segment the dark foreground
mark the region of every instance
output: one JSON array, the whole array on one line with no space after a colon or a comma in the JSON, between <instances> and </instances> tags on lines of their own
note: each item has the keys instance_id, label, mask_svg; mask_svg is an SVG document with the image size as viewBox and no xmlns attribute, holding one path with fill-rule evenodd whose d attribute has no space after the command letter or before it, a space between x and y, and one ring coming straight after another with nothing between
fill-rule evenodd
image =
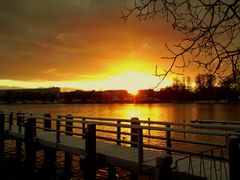
<instances>
[{"instance_id":1,"label":"dark foreground","mask_svg":"<svg viewBox=\"0 0 240 180\"><path fill-rule=\"evenodd\" d=\"M65 179L78 180L83 179L83 173L80 169L79 161L80 161L78 156L73 156L72 171L71 175L66 175L64 171L64 153L61 152L57 152L57 160L55 168L51 170L45 168L43 155L43 151L38 151L37 156L37 168L32 175L28 171L25 167L24 162L24 151L21 155L17 155L16 152L14 142L13 140L5 140L5 147L3 157L0 158L0 179L9 180L29 179L40 180L67 180ZM116 179L129 179L131 174L121 169L117 169L117 174ZM101 169L97 171L97 179L102 180L107 178L107 169Z\"/></svg>"}]
</instances>

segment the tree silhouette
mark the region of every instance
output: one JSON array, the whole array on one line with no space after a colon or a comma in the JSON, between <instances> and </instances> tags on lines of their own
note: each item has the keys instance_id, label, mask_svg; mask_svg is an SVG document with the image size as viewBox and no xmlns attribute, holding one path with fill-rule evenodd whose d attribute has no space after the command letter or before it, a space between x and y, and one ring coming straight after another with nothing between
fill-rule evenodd
<instances>
[{"instance_id":1,"label":"tree silhouette","mask_svg":"<svg viewBox=\"0 0 240 180\"><path fill-rule=\"evenodd\" d=\"M208 73L216 75L217 77L231 75L235 80L239 79L238 75L239 75L240 64L239 60L240 50L240 0L134 0L134 4L132 8L128 7L122 12L122 18L126 21L133 13L141 20L148 20L158 15L159 15L167 19L167 21L172 23L173 29L183 34L184 38L173 48L166 46L171 54L170 56L164 58L172 62L171 63L170 68L166 70L164 74L159 74L156 67L156 75L162 77L162 81L169 73L179 73L178 68L184 69L193 63L197 63L199 67L203 67Z\"/></svg>"}]
</instances>

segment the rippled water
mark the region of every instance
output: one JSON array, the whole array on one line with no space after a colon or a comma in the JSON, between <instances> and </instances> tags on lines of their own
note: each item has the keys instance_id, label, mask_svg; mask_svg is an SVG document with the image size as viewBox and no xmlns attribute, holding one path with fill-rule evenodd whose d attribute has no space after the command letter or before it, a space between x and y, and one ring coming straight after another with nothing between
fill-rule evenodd
<instances>
[{"instance_id":1,"label":"rippled water","mask_svg":"<svg viewBox=\"0 0 240 180\"><path fill-rule=\"evenodd\" d=\"M199 119L212 120L219 120L236 121L240 120L240 104L198 104L192 103L186 104L163 103L159 104L18 104L0 105L0 111L16 111L36 113L51 113L52 115L61 114L70 114L84 116L102 117L121 118L126 118L137 117L140 119L145 119L149 118L153 120L169 121L182 122L183 120L187 121Z\"/></svg>"}]
</instances>

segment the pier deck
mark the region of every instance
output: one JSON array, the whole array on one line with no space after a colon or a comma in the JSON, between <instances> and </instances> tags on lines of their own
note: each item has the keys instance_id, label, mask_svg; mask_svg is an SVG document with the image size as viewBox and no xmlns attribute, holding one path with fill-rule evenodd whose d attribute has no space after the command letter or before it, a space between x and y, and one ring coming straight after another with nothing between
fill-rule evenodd
<instances>
[{"instance_id":1,"label":"pier deck","mask_svg":"<svg viewBox=\"0 0 240 180\"><path fill-rule=\"evenodd\" d=\"M110 177L114 177L115 172L114 167L120 167L136 175L150 174L158 179L170 179L169 176L173 179L186 178L187 176L191 179L197 176L201 179L209 179L213 180L218 179L232 179L230 169L232 169L232 178L239 174L237 170L240 158L240 151L238 147L240 140L239 126L235 125L212 125L189 123L162 122L138 120L138 118L124 119L97 118L67 115L51 117L50 114L41 115L17 114L14 119L13 113L4 114L0 113L0 137L1 153L4 139L9 138L24 142L25 146L25 158L32 166L31 160L36 158L30 154L39 149L44 149L44 153L51 153L57 150L65 153L65 166L71 165L70 154L78 155L85 170L91 169L90 176L97 170L94 168L108 167L109 171ZM205 147L205 151L199 153L187 148L189 144L199 145ZM180 150L181 146L173 147L173 142L181 143L187 146ZM165 141L165 147L160 144L150 144L151 140L160 142ZM94 136L89 136L89 128L94 127ZM222 152L226 151L228 146L232 146L229 150L229 155ZM199 139L192 139L192 134L196 134ZM229 157L233 157L231 168L229 162ZM207 137L207 139L200 139L203 136ZM220 152L214 153L215 148ZM93 178L84 178L87 179L95 179ZM177 134L179 136L172 136ZM210 135L212 137L210 142Z\"/></svg>"},{"instance_id":2,"label":"pier deck","mask_svg":"<svg viewBox=\"0 0 240 180\"><path fill-rule=\"evenodd\" d=\"M149 173L153 173L157 167L157 158L163 158L164 161L167 157L169 161L169 165L171 165L171 157L165 153L159 151L145 150L144 149L143 156L144 161L139 166L138 152L138 148L133 148L126 146L121 146L116 144L100 141L96 141L96 156L97 162L105 164L110 164L111 166L118 167L134 172L138 172L141 167L141 170L149 170ZM86 150L85 141L84 139L76 136L70 136L61 134L60 136L61 142L57 143L56 141L57 137L55 132L45 131L41 129L37 129L35 138L34 139L35 143L40 146L52 148L61 151L77 155L84 159ZM10 131L7 123L5 126L5 132L7 137L19 140L25 142L24 128L23 126L20 133L17 125L13 125Z\"/></svg>"}]
</instances>

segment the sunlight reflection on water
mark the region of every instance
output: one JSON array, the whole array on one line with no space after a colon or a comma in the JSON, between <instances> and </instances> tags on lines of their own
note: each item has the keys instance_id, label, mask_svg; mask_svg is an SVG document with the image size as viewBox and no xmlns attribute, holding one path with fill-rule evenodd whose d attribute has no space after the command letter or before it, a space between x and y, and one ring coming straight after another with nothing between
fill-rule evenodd
<instances>
[{"instance_id":1,"label":"sunlight reflection on water","mask_svg":"<svg viewBox=\"0 0 240 180\"><path fill-rule=\"evenodd\" d=\"M5 111L16 111L36 113L51 113L52 115L61 114L70 114L84 116L96 117L119 118L125 118L129 119L132 117L137 117L140 119L146 119L150 118L152 120L183 122L184 120L187 121L199 119L216 120L229 120L236 121L240 119L240 104L196 104L192 103L186 104L163 103L159 104L20 104L0 105L0 110Z\"/></svg>"}]
</instances>

